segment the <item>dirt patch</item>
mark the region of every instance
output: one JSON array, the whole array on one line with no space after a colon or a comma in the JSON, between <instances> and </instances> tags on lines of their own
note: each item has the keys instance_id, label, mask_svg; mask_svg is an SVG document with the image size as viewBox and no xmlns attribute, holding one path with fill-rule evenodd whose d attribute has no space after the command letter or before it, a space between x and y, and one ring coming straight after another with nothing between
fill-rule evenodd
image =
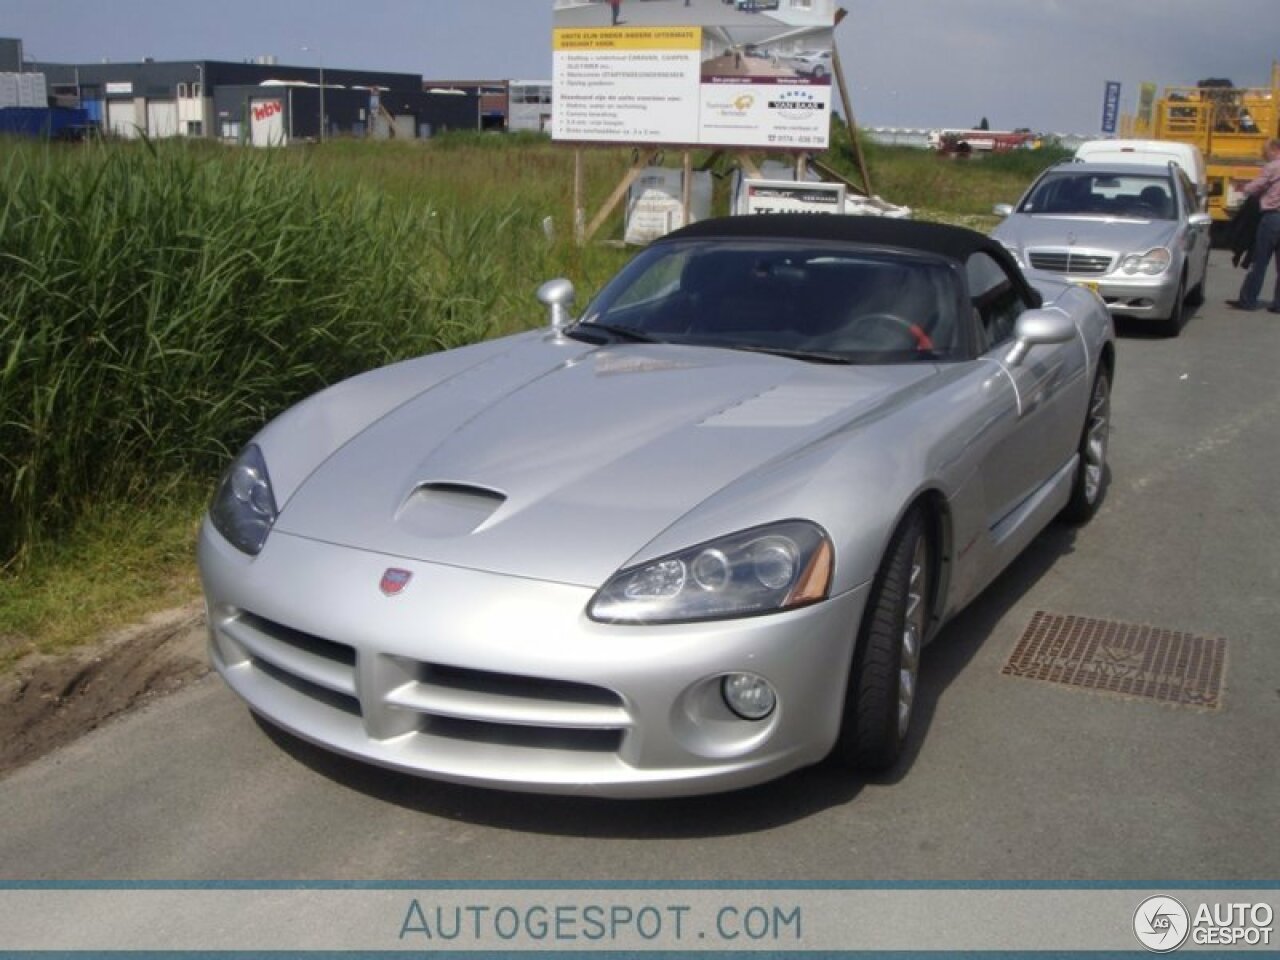
<instances>
[{"instance_id":1,"label":"dirt patch","mask_svg":"<svg viewBox=\"0 0 1280 960\"><path fill-rule=\"evenodd\" d=\"M202 605L195 604L155 615L142 624L114 634L93 646L60 656L31 656L19 662L10 675L0 680L0 776L62 746L111 719L155 698L175 691L210 671L204 649L206 633Z\"/></svg>"}]
</instances>

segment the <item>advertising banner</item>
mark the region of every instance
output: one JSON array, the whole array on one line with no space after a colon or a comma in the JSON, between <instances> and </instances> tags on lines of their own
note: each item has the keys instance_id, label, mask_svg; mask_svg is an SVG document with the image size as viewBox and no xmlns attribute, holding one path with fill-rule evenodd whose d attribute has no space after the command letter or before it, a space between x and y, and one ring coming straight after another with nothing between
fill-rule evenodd
<instances>
[{"instance_id":1,"label":"advertising banner","mask_svg":"<svg viewBox=\"0 0 1280 960\"><path fill-rule=\"evenodd\" d=\"M684 171L667 168L651 167L646 169L629 190L624 239L627 244L640 245L651 243L675 229L685 226L683 203ZM692 178L690 221L696 222L710 217L713 189L712 178L710 172L696 172Z\"/></svg>"},{"instance_id":2,"label":"advertising banner","mask_svg":"<svg viewBox=\"0 0 1280 960\"><path fill-rule=\"evenodd\" d=\"M1116 133L1121 87L1121 83L1114 81L1108 81L1105 87L1104 102L1101 127L1102 133L1111 134Z\"/></svg>"},{"instance_id":3,"label":"advertising banner","mask_svg":"<svg viewBox=\"0 0 1280 960\"><path fill-rule=\"evenodd\" d=\"M554 0L552 138L558 141L819 150L827 147L833 95L832 77L835 0L690 0L685 5L647 3L642 0Z\"/></svg>"},{"instance_id":4,"label":"advertising banner","mask_svg":"<svg viewBox=\"0 0 1280 960\"><path fill-rule=\"evenodd\" d=\"M843 184L831 183L773 181L752 180L744 181L743 213L750 214L791 213L818 213L841 214L845 212L846 189Z\"/></svg>"}]
</instances>

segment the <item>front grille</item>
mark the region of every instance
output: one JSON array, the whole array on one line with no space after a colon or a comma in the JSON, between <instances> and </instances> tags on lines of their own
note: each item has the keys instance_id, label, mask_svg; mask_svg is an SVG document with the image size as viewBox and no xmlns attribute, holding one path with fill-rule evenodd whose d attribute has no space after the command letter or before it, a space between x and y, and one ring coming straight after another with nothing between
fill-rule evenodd
<instances>
[{"instance_id":1,"label":"front grille","mask_svg":"<svg viewBox=\"0 0 1280 960\"><path fill-rule=\"evenodd\" d=\"M1112 260L1111 255L1073 252L1069 251L1031 251L1029 255L1031 266L1036 269L1061 274L1084 275L1100 275L1109 272Z\"/></svg>"},{"instance_id":2,"label":"front grille","mask_svg":"<svg viewBox=\"0 0 1280 960\"><path fill-rule=\"evenodd\" d=\"M616 750L624 730L631 724L620 695L606 689L578 683L468 669L391 657L408 681L387 692L385 703L398 711L408 712L422 718L423 729L435 735L514 746L540 747L545 749Z\"/></svg>"},{"instance_id":3,"label":"front grille","mask_svg":"<svg viewBox=\"0 0 1280 960\"><path fill-rule=\"evenodd\" d=\"M274 621L244 611L238 616L223 623L219 630L237 644L255 667L280 683L285 677L292 678L291 687L299 692L308 692L312 698L332 706L330 695L344 699L344 711L348 712L351 705L359 712L356 687L356 651L352 647L299 631Z\"/></svg>"},{"instance_id":4,"label":"front grille","mask_svg":"<svg viewBox=\"0 0 1280 960\"><path fill-rule=\"evenodd\" d=\"M619 730L546 729L507 724L489 723L449 718L431 717L426 724L423 731L434 736L476 743L510 747L583 752L615 752L620 748L623 731Z\"/></svg>"},{"instance_id":5,"label":"front grille","mask_svg":"<svg viewBox=\"0 0 1280 960\"><path fill-rule=\"evenodd\" d=\"M358 652L355 647L308 633L248 612L244 612L220 625L220 631L243 650L245 659L259 674L316 703L362 719L367 736L380 740L407 735L524 749L616 752L632 722L621 697L614 691L582 683L470 669L374 652Z\"/></svg>"},{"instance_id":6,"label":"front grille","mask_svg":"<svg viewBox=\"0 0 1280 960\"><path fill-rule=\"evenodd\" d=\"M445 688L476 693L546 700L556 702L619 707L621 703L620 698L611 691L589 685L551 679L527 677L473 670L421 662L418 666L420 682Z\"/></svg>"},{"instance_id":7,"label":"front grille","mask_svg":"<svg viewBox=\"0 0 1280 960\"><path fill-rule=\"evenodd\" d=\"M283 670L264 660L254 658L252 662L257 670L284 686L317 702L355 717L361 716L361 707L357 698L338 693Z\"/></svg>"}]
</instances>

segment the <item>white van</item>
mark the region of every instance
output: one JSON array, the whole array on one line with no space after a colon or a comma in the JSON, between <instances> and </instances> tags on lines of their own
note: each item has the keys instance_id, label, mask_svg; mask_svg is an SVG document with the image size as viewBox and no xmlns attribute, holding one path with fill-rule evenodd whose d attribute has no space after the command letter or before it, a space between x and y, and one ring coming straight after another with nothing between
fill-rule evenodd
<instances>
[{"instance_id":1,"label":"white van","mask_svg":"<svg viewBox=\"0 0 1280 960\"><path fill-rule=\"evenodd\" d=\"M1207 209L1208 191L1205 161L1199 148L1192 144L1160 140L1120 139L1101 139L1083 142L1077 149L1073 159L1083 162L1119 163L1130 164L1166 164L1172 161L1185 171L1196 190L1202 212Z\"/></svg>"}]
</instances>

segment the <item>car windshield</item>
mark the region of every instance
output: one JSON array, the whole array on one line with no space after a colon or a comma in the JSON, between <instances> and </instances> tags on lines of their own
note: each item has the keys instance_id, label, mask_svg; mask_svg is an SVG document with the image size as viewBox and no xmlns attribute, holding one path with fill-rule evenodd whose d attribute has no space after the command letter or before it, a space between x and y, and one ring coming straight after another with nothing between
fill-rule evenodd
<instances>
[{"instance_id":1,"label":"car windshield","mask_svg":"<svg viewBox=\"0 0 1280 960\"><path fill-rule=\"evenodd\" d=\"M665 342L776 353L814 362L855 363L891 363L946 359L958 354L957 281L952 270L942 262L909 254L858 250L836 244L714 240L656 244L640 254L609 283L588 308L573 334L583 339Z\"/></svg>"},{"instance_id":2,"label":"car windshield","mask_svg":"<svg viewBox=\"0 0 1280 960\"><path fill-rule=\"evenodd\" d=\"M1172 180L1167 176L1075 172L1066 171L1048 175L1041 179L1021 204L1018 212L1034 214L1061 214L1156 220L1174 219L1176 215Z\"/></svg>"}]
</instances>

